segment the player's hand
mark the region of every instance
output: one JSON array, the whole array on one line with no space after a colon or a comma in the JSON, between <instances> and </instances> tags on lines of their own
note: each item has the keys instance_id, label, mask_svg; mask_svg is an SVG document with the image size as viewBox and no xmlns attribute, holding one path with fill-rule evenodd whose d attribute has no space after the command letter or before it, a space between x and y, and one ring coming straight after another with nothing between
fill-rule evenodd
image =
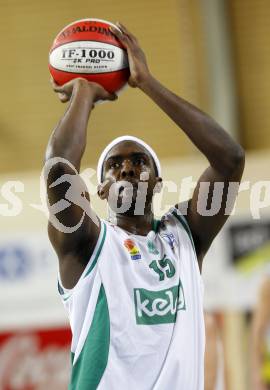
<instances>
[{"instance_id":1,"label":"player's hand","mask_svg":"<svg viewBox=\"0 0 270 390\"><path fill-rule=\"evenodd\" d=\"M117 29L111 26L111 30L113 33L127 50L129 63L130 73L130 77L128 82L131 87L141 87L148 78L150 74L147 64L146 57L138 42L137 38L133 34L129 32L125 26L117 22L116 25L120 28L121 32Z\"/></svg>"},{"instance_id":2,"label":"player's hand","mask_svg":"<svg viewBox=\"0 0 270 390\"><path fill-rule=\"evenodd\" d=\"M68 82L61 86L55 83L55 82L51 77L51 81L53 89L58 95L60 101L64 103L69 101L75 88L77 92L84 91L90 99L92 99L93 104L100 100L110 100L112 101L117 99L117 95L108 92L100 85L96 83L88 81L82 78L76 78Z\"/></svg>"}]
</instances>

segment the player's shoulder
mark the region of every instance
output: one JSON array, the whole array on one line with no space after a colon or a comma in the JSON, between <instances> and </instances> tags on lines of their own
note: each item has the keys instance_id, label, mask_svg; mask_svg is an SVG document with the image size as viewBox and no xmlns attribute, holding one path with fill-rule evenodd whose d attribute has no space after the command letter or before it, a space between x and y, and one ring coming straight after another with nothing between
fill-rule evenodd
<instances>
[{"instance_id":1,"label":"player's shoulder","mask_svg":"<svg viewBox=\"0 0 270 390\"><path fill-rule=\"evenodd\" d=\"M192 246L195 251L195 248L193 236L187 220L183 212L176 206L172 206L162 217L160 223L160 229L164 231L165 230L172 231L177 237L178 235L180 240L187 239L187 240Z\"/></svg>"},{"instance_id":2,"label":"player's shoulder","mask_svg":"<svg viewBox=\"0 0 270 390\"><path fill-rule=\"evenodd\" d=\"M167 226L171 226L177 228L183 229L189 232L190 234L190 229L187 220L182 212L175 206L173 206L163 215L160 221L160 228L164 228Z\"/></svg>"}]
</instances>

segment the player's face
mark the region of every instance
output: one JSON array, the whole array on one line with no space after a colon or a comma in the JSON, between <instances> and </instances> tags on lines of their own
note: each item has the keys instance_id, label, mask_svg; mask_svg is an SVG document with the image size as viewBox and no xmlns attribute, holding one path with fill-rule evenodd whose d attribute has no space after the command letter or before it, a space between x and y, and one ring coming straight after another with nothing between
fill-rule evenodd
<instances>
[{"instance_id":1,"label":"player's face","mask_svg":"<svg viewBox=\"0 0 270 390\"><path fill-rule=\"evenodd\" d=\"M159 179L156 175L153 159L147 150L142 146L132 141L123 141L112 148L109 152L104 162L103 176L104 180L110 179L114 182L122 182L127 184L126 189L125 186L119 188L119 195L121 202L125 202L124 195L131 191L132 191L132 205L131 209L133 209L136 201L138 202L140 197L144 200L145 204L149 204L152 200L153 195L153 191ZM138 183L144 183L143 186Z\"/></svg>"}]
</instances>

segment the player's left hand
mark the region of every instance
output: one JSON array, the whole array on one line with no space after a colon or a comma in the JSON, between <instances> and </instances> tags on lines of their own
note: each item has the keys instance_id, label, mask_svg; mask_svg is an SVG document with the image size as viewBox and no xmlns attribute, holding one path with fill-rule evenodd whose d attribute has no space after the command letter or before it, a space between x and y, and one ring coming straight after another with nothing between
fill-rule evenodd
<instances>
[{"instance_id":1,"label":"player's left hand","mask_svg":"<svg viewBox=\"0 0 270 390\"><path fill-rule=\"evenodd\" d=\"M113 27L110 28L113 33L127 50L129 62L130 73L130 77L128 81L129 85L134 88L137 87L141 87L146 82L150 75L150 72L147 65L146 57L138 42L137 38L133 34L129 32L125 26L117 22L116 25L120 28L121 32L117 29Z\"/></svg>"}]
</instances>

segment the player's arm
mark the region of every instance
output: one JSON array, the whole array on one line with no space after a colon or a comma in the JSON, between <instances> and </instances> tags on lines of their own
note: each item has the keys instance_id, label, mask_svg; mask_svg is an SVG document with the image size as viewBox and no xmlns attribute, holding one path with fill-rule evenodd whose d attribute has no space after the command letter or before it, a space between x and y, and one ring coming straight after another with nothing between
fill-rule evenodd
<instances>
[{"instance_id":1,"label":"player's arm","mask_svg":"<svg viewBox=\"0 0 270 390\"><path fill-rule=\"evenodd\" d=\"M242 176L244 165L244 152L241 146L234 141L213 119L188 102L174 94L155 79L151 74L148 68L145 56L136 39L123 25L118 25L124 33L111 29L127 49L129 58L130 71L131 75L129 80L129 84L134 87L138 87L156 103L185 133L193 143L205 156L208 160L210 165L200 177L187 211L187 219L192 232L200 265L204 255L208 249L212 241L223 225L228 217L224 212L226 205L226 193L230 182L239 182ZM208 197L208 205L211 205L213 188L215 183L220 182L224 183L223 195L220 209L215 215L211 216L202 215L198 209L198 199L200 187L203 182L210 183L209 192L207 186L202 187L201 197Z\"/></svg>"},{"instance_id":2,"label":"player's arm","mask_svg":"<svg viewBox=\"0 0 270 390\"><path fill-rule=\"evenodd\" d=\"M68 108L51 135L46 151L45 173L50 215L50 221L48 227L49 238L57 253L60 265L60 272L63 283L66 288L71 288L75 285L86 265L96 244L100 230L99 221L91 210L87 192L83 181L79 175L81 160L85 150L87 138L87 126L91 111L96 100L114 100L116 96L110 94L97 84L89 82L83 79L75 79L62 86L58 86L53 82L54 91L58 93L61 102L69 102Z\"/></svg>"},{"instance_id":3,"label":"player's arm","mask_svg":"<svg viewBox=\"0 0 270 390\"><path fill-rule=\"evenodd\" d=\"M260 289L257 304L254 311L253 315L252 326L252 341L251 345L252 367L252 372L253 386L254 390L266 390L266 385L263 384L262 377L262 370L264 354L263 355L264 350L266 334L267 330L270 325L270 278L266 278Z\"/></svg>"},{"instance_id":4,"label":"player's arm","mask_svg":"<svg viewBox=\"0 0 270 390\"><path fill-rule=\"evenodd\" d=\"M211 244L213 240L228 218L230 210L227 212L226 207L233 204L237 194L237 191L230 192L230 196L227 198L228 189L231 182L235 183L235 189L238 189L237 185L241 179L244 167L244 152L241 146L233 140L225 130L209 116L191 104L176 95L163 86L155 79L150 76L147 82L142 83L142 89L184 132L199 150L207 158L209 165L207 169L203 172L198 181L192 197L188 204L186 217L193 236L200 267L204 256ZM206 212L205 204L207 204L207 210L211 207L216 208L216 212L211 215ZM217 192L213 192L216 184ZM177 205L180 209L182 205Z\"/></svg>"}]
</instances>

